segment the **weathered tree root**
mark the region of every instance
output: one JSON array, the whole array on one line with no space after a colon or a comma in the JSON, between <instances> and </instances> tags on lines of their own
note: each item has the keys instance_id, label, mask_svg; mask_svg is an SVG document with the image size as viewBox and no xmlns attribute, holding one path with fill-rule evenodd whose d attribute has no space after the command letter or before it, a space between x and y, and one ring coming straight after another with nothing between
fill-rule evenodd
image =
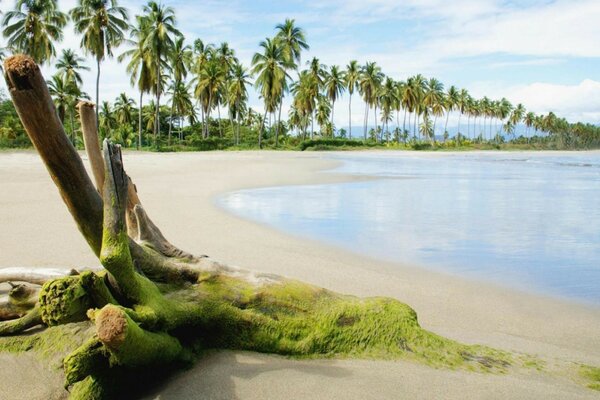
<instances>
[{"instance_id":1,"label":"weathered tree root","mask_svg":"<svg viewBox=\"0 0 600 400\"><path fill-rule=\"evenodd\" d=\"M101 155L92 103L80 103L79 107L85 143L96 185L92 183L79 156L65 134L38 66L29 57L18 55L7 59L4 65L6 80L17 111L30 138L39 153L79 229L104 269L80 272L68 270L53 271L0 270L0 282L15 280L42 284L37 301L30 301L36 289L22 288L20 311L9 316L18 318L0 322L0 336L15 335L39 324L50 327L38 333L0 338L0 348L25 349L58 353L63 357L65 384L74 399L128 398L132 383L157 370L161 375L165 367L188 363L205 348L231 348L300 356L355 355L386 358L401 357L443 367L503 371L516 361L510 354L480 346L468 346L438 336L421 328L414 310L405 304L386 298L359 299L269 274L258 274L222 264L203 256L195 257L171 244L146 214L131 180L124 170L120 147L105 141ZM93 322L96 334L86 333L86 341L63 335L63 331L84 324L89 333ZM60 353L62 347L76 350L66 354ZM55 346L60 341L67 341L70 346Z\"/></svg>"}]
</instances>

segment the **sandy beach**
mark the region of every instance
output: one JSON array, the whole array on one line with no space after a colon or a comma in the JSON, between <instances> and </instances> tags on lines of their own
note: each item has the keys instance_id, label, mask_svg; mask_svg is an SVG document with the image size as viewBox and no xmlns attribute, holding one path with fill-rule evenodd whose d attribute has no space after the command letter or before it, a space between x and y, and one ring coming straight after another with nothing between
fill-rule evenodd
<instances>
[{"instance_id":1,"label":"sandy beach","mask_svg":"<svg viewBox=\"0 0 600 400\"><path fill-rule=\"evenodd\" d=\"M166 236L179 247L196 254L207 254L216 259L248 269L278 274L312 283L335 291L361 296L389 296L407 303L417 311L422 326L438 334L470 344L483 344L506 350L536 355L545 359L600 365L600 309L426 270L416 265L404 265L367 258L341 249L282 233L265 226L233 216L215 204L217 195L243 188L345 181L360 178L327 173L337 162L327 159L327 153L267 152L155 153L125 152L125 167L135 182L146 209ZM179 373L147 398L154 399L395 399L399 398L448 399L598 399L598 393L576 384L569 378L551 378L545 374L510 372L506 376L437 369L405 361L343 360L296 360L261 354L225 351L212 353L200 361L193 369ZM61 200L38 155L34 151L0 152L0 267L86 266L98 264ZM55 384L57 371L49 371L46 379L31 381L31 360L20 364L13 359L2 363L0 370L0 400L20 392L22 398L47 398L64 394Z\"/></svg>"}]
</instances>

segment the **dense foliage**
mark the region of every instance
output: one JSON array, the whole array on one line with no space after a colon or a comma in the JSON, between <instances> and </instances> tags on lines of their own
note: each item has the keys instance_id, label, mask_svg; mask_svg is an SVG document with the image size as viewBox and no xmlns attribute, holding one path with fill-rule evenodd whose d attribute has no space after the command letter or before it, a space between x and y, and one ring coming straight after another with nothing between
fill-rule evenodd
<instances>
[{"instance_id":1,"label":"dense foliage","mask_svg":"<svg viewBox=\"0 0 600 400\"><path fill-rule=\"evenodd\" d=\"M242 65L226 41L217 46L196 39L188 42L178 29L175 9L150 0L135 17L113 0L79 0L77 6L67 13L60 12L56 0L18 1L14 10L5 14L1 23L8 47L0 53L26 52L40 63L49 63L56 57L54 44L62 39L67 19L73 20L76 34L81 35L81 46L96 62L96 103L99 103L101 63L107 58L114 56L121 45L128 48L118 54L118 60L125 63L131 84L138 91L137 102L127 93L121 93L114 102L102 101L96 109L101 134L127 147L209 150L213 149L271 147L296 148L301 141L339 137L365 141L344 145L350 147L382 145L416 149L474 146L558 149L600 148L600 127L592 124L570 123L552 112L542 115L528 111L523 104L512 105L507 99L473 98L467 90L452 86L446 89L439 80L418 74L401 81L385 75L375 61L362 66L352 59L345 68L324 65L315 57L301 66L301 53L309 48L304 31L289 19L275 27L275 35L261 42L249 68ZM74 50L63 50L56 63L57 74L48 81L59 115L75 143L81 142L76 115L76 102L90 97L81 90L81 70L90 70ZM3 110L1 123L0 147L18 147L27 145L18 122ZM335 110L344 91L349 94L349 114L348 129L338 129L334 122ZM248 90L253 84L263 103L263 110L254 110L248 106ZM361 132L353 132L352 117L357 111L364 117ZM364 110L352 110L352 95L359 95L364 102ZM451 136L447 126L452 113L459 123ZM290 96L288 116L282 115L283 99ZM339 142L323 143L320 148L339 147Z\"/></svg>"}]
</instances>

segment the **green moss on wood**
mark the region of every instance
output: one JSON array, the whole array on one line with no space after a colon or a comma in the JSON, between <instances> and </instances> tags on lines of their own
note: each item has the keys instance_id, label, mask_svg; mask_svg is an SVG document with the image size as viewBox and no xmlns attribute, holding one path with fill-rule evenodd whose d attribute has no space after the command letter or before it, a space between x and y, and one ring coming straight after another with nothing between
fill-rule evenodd
<instances>
[{"instance_id":1,"label":"green moss on wood","mask_svg":"<svg viewBox=\"0 0 600 400\"><path fill-rule=\"evenodd\" d=\"M73 322L78 322L87 319L86 314L87 310L93 306L90 296L81 283L81 276L71 276L50 281L44 284L40 293L39 300L42 319L44 323L50 326Z\"/></svg>"},{"instance_id":2,"label":"green moss on wood","mask_svg":"<svg viewBox=\"0 0 600 400\"><path fill-rule=\"evenodd\" d=\"M289 281L256 287L236 278L219 275L204 278L195 288L201 299L198 303L202 306L200 327L201 340L205 346L233 348L306 357L317 356L352 356L382 358L401 358L410 359L436 366L453 368L462 367L479 370L505 370L512 361L510 354L480 346L467 346L426 331L420 327L415 311L407 305L396 300L387 298L375 298L363 299L339 294L296 281Z\"/></svg>"}]
</instances>

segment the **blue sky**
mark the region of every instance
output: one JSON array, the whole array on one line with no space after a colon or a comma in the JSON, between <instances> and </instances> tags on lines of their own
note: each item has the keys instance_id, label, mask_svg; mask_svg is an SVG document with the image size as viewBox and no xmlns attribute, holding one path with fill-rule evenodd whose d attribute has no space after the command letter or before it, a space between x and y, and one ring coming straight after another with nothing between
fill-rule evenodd
<instances>
[{"instance_id":1,"label":"blue sky","mask_svg":"<svg viewBox=\"0 0 600 400\"><path fill-rule=\"evenodd\" d=\"M215 44L226 41L235 49L239 58L247 65L261 40L274 34L274 26L286 18L294 18L299 26L305 29L311 49L303 55L303 62L316 55L326 65L335 64L345 66L349 60L376 61L388 75L400 80L418 73L439 78L446 86L455 85L466 88L475 96L506 97L514 103L522 102L528 109L540 113L552 110L572 121L600 122L600 0L553 1L533 0L518 1L482 0L401 0L245 1L241 0L173 1L163 3L173 6L177 13L179 27L191 43L196 37ZM137 99L122 66L113 59L105 63L101 84L103 88L102 98L111 100L124 90ZM343 97L336 108L336 125L348 125L347 97ZM362 124L362 105L359 98L353 99L353 126ZM79 48L79 40L68 27L64 41L59 47ZM132 15L140 12L144 1L123 0L119 3L128 8ZM85 74L85 89L93 95L94 72ZM75 0L59 0L60 9L67 10L73 7ZM5 0L0 5L2 12L13 6L13 0ZM260 100L254 94L251 101L253 109L261 109ZM44 67L46 74L53 72L51 67Z\"/></svg>"}]
</instances>

